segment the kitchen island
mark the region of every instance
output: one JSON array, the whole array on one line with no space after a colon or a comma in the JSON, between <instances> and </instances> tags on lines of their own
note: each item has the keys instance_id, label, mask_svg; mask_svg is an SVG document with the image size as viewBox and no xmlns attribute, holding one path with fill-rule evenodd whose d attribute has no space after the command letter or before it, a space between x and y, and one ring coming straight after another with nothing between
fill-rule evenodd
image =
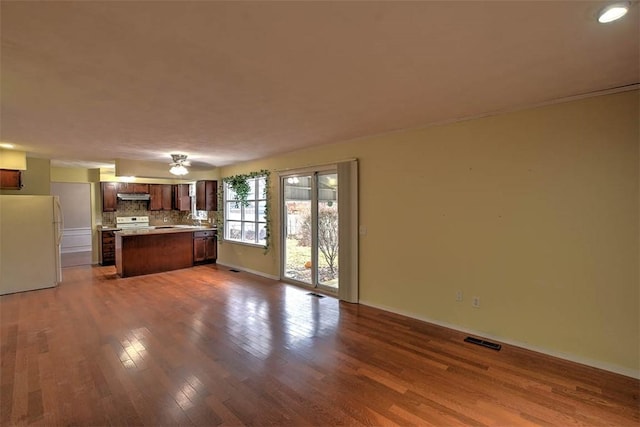
<instances>
[{"instance_id":1,"label":"kitchen island","mask_svg":"<svg viewBox=\"0 0 640 427\"><path fill-rule=\"evenodd\" d=\"M121 277L128 277L161 272L191 267L194 265L194 233L201 234L205 232L215 233L216 228L193 226L174 226L170 227L151 227L143 229L125 229L115 232L115 261L117 274Z\"/></svg>"}]
</instances>

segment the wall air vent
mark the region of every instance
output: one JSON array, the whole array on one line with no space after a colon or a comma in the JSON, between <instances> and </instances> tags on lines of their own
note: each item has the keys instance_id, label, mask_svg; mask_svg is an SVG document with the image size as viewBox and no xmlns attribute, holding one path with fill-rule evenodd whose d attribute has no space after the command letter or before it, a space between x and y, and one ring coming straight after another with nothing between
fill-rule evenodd
<instances>
[{"instance_id":1,"label":"wall air vent","mask_svg":"<svg viewBox=\"0 0 640 427\"><path fill-rule=\"evenodd\" d=\"M324 298L324 296L320 294L312 292L310 292L306 294L312 296L319 298Z\"/></svg>"}]
</instances>

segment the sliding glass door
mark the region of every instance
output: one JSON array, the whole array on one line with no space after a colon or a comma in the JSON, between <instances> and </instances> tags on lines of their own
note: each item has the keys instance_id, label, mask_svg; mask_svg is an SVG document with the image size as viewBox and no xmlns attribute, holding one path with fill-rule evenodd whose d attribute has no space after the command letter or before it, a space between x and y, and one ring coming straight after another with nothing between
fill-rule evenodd
<instances>
[{"instance_id":1,"label":"sliding glass door","mask_svg":"<svg viewBox=\"0 0 640 427\"><path fill-rule=\"evenodd\" d=\"M283 278L332 292L337 292L339 287L338 278L339 267L338 263L339 239L338 216L338 178L335 170L326 170L307 173L281 176L283 224L282 228L283 238Z\"/></svg>"}]
</instances>

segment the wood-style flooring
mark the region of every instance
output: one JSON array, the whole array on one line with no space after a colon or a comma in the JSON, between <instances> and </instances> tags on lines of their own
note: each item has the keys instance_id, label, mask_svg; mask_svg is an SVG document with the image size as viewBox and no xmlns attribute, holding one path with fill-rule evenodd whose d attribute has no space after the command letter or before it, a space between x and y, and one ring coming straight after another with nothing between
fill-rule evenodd
<instances>
[{"instance_id":1,"label":"wood-style flooring","mask_svg":"<svg viewBox=\"0 0 640 427\"><path fill-rule=\"evenodd\" d=\"M61 265L63 268L68 267L84 265L88 265L92 264L92 251L86 251L82 252L61 253Z\"/></svg>"},{"instance_id":2,"label":"wood-style flooring","mask_svg":"<svg viewBox=\"0 0 640 427\"><path fill-rule=\"evenodd\" d=\"M307 290L213 265L206 265L188 269L125 279L115 277L115 267L83 266L64 269L64 283L57 288L0 297L1 345L1 382L0 419L2 425L90 426L109 425L201 425L319 425L433 425L438 426L479 425L638 426L640 422L637 380L505 345L499 352L463 342L464 334L368 307L308 295Z\"/></svg>"}]
</instances>

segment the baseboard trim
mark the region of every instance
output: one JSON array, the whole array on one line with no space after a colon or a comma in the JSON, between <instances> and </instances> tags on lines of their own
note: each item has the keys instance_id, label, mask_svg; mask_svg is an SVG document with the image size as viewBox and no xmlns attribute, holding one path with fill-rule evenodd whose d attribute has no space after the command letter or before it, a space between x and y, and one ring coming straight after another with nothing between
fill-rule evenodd
<instances>
[{"instance_id":1,"label":"baseboard trim","mask_svg":"<svg viewBox=\"0 0 640 427\"><path fill-rule=\"evenodd\" d=\"M281 277L272 275L262 272L245 268L246 267L226 263L218 261L216 261L216 264L219 265L235 269L263 277L275 280L280 280L280 278Z\"/></svg>"},{"instance_id":2,"label":"baseboard trim","mask_svg":"<svg viewBox=\"0 0 640 427\"><path fill-rule=\"evenodd\" d=\"M576 363L604 370L636 379L640 379L640 371L587 358L573 354L565 353L525 343L480 331L466 328L453 324L432 319L409 312L386 306L369 302L361 299L359 303L363 305L375 308L411 318L464 333L486 338L510 345Z\"/></svg>"}]
</instances>

